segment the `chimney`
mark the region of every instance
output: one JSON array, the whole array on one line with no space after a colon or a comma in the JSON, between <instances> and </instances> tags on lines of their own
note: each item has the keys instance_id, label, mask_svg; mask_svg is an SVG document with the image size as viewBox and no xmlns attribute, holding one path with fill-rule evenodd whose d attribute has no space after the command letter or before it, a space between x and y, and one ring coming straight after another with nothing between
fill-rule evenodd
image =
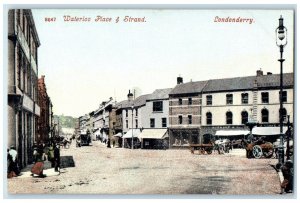
<instances>
[{"instance_id":1,"label":"chimney","mask_svg":"<svg viewBox=\"0 0 300 203\"><path fill-rule=\"evenodd\" d=\"M272 72L267 72L267 75L272 75Z\"/></svg>"},{"instance_id":2,"label":"chimney","mask_svg":"<svg viewBox=\"0 0 300 203\"><path fill-rule=\"evenodd\" d=\"M177 77L177 84L182 84L183 82L183 78L181 77Z\"/></svg>"},{"instance_id":3,"label":"chimney","mask_svg":"<svg viewBox=\"0 0 300 203\"><path fill-rule=\"evenodd\" d=\"M128 97L128 101L132 101L133 99L133 95L130 91L129 89L129 92L127 96Z\"/></svg>"},{"instance_id":4,"label":"chimney","mask_svg":"<svg viewBox=\"0 0 300 203\"><path fill-rule=\"evenodd\" d=\"M257 76L263 76L263 72L260 68L260 70L257 70Z\"/></svg>"}]
</instances>

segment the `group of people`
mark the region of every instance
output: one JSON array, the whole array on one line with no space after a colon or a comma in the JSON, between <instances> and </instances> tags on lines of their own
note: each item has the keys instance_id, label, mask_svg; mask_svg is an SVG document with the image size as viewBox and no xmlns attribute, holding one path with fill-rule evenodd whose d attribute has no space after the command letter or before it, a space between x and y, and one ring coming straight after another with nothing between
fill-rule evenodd
<instances>
[{"instance_id":1,"label":"group of people","mask_svg":"<svg viewBox=\"0 0 300 203\"><path fill-rule=\"evenodd\" d=\"M43 175L44 165L44 161L48 160L49 161L51 162L51 167L53 167L55 171L55 172L59 172L60 164L60 151L59 144L49 144L47 147L43 142L42 144L36 145L34 146L33 155L34 162L35 162L32 168L31 169L32 176L37 175L40 177L45 177L44 173Z\"/></svg>"},{"instance_id":2,"label":"group of people","mask_svg":"<svg viewBox=\"0 0 300 203\"><path fill-rule=\"evenodd\" d=\"M34 163L31 169L31 176L38 175L36 176L43 178L47 176L43 173L44 169L44 161L48 160L49 161L51 162L51 167L53 167L55 171L55 172L59 172L60 166L60 149L59 144L51 144L47 145L43 143L39 144L34 144L33 149L33 161ZM15 146L11 146L7 151L7 162L8 166L7 175L8 178L16 177L20 175L20 170L18 162L18 154L16 150Z\"/></svg>"}]
</instances>

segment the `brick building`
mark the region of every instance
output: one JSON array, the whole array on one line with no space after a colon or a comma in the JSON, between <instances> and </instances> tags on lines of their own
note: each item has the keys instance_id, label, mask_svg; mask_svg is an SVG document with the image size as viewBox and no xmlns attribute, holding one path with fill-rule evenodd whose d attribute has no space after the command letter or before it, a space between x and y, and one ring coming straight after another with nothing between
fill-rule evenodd
<instances>
[{"instance_id":1,"label":"brick building","mask_svg":"<svg viewBox=\"0 0 300 203\"><path fill-rule=\"evenodd\" d=\"M38 104L40 107L40 116L38 119L37 132L36 139L35 139L37 143L41 143L42 142L47 143L50 141L52 128L53 128L53 115L52 108L53 106L50 98L48 95L46 86L45 81L45 77L43 74L38 80Z\"/></svg>"}]
</instances>

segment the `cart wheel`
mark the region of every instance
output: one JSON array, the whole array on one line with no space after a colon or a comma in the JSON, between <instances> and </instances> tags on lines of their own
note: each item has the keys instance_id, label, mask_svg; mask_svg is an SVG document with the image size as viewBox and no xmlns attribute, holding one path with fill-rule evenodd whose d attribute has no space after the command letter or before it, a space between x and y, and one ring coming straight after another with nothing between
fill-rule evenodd
<instances>
[{"instance_id":1,"label":"cart wheel","mask_svg":"<svg viewBox=\"0 0 300 203\"><path fill-rule=\"evenodd\" d=\"M212 149L207 149L207 154L212 154Z\"/></svg>"},{"instance_id":2,"label":"cart wheel","mask_svg":"<svg viewBox=\"0 0 300 203\"><path fill-rule=\"evenodd\" d=\"M255 145L253 148L253 156L258 159L262 157L263 154L262 149L259 145Z\"/></svg>"}]
</instances>

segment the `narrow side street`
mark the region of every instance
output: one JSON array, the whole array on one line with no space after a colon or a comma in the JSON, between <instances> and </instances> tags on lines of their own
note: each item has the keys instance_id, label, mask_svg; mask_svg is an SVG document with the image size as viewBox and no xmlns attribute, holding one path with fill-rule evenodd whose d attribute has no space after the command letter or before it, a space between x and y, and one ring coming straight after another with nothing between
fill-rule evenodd
<instances>
[{"instance_id":1,"label":"narrow side street","mask_svg":"<svg viewBox=\"0 0 300 203\"><path fill-rule=\"evenodd\" d=\"M46 178L30 177L30 168L25 169L20 177L8 179L8 190L10 194L111 194L229 194L234 195L238 194L249 195L262 194L275 195L280 194L280 185L278 175L272 166L277 163L277 159L247 159L243 149L236 149L228 154L220 155L214 153L210 155L205 155L191 154L189 150L133 150L121 148L108 148L99 142L92 142L93 146L86 146L79 148L75 147L74 141L69 149L61 149L62 163L67 168L62 168L60 174L55 173L53 168L45 170ZM73 163L76 167L70 167ZM49 162L45 163L49 166Z\"/></svg>"}]
</instances>

